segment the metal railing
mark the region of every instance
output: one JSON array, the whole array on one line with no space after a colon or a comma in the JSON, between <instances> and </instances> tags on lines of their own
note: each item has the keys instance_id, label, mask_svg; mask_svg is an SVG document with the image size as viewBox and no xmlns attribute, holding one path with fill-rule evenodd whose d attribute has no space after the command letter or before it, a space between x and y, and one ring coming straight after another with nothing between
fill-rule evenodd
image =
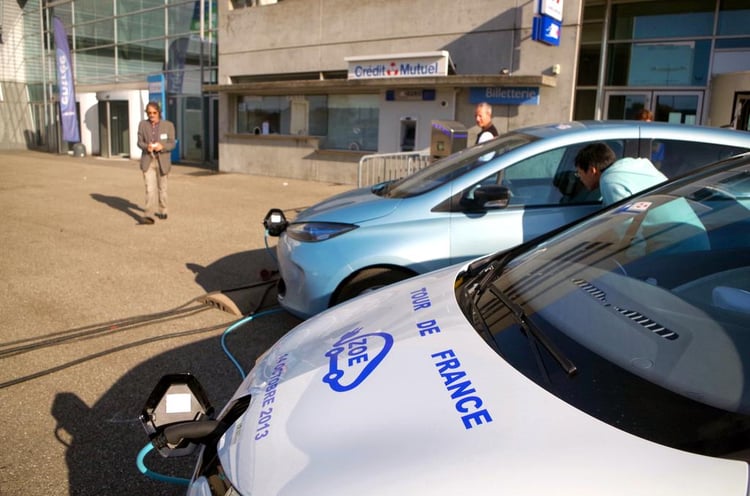
<instances>
[{"instance_id":1,"label":"metal railing","mask_svg":"<svg viewBox=\"0 0 750 496\"><path fill-rule=\"evenodd\" d=\"M394 153L373 154L364 156L359 160L358 176L357 185L361 187L372 185L385 181L401 178L411 174L430 165L432 161L428 149L422 151Z\"/></svg>"}]
</instances>

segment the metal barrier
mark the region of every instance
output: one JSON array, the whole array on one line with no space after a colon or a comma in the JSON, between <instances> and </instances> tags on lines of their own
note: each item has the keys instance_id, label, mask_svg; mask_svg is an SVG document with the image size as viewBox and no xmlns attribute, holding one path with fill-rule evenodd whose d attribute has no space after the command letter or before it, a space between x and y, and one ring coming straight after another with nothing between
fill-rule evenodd
<instances>
[{"instance_id":1,"label":"metal barrier","mask_svg":"<svg viewBox=\"0 0 750 496\"><path fill-rule=\"evenodd\" d=\"M376 184L381 182L400 178L411 174L430 165L432 161L429 155L429 149L422 152L408 152L396 153L374 154L363 156L359 162L357 187L362 187Z\"/></svg>"}]
</instances>

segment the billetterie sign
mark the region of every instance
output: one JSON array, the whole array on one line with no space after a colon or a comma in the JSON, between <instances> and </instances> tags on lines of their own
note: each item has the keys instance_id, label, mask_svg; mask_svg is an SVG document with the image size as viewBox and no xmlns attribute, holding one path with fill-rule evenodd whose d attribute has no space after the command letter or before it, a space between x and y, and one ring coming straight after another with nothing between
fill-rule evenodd
<instances>
[{"instance_id":1,"label":"billetterie sign","mask_svg":"<svg viewBox=\"0 0 750 496\"><path fill-rule=\"evenodd\" d=\"M345 59L348 64L348 80L408 78L444 76L448 75L449 55L447 51L439 51L437 52L427 52L404 54L397 54L349 57Z\"/></svg>"}]
</instances>

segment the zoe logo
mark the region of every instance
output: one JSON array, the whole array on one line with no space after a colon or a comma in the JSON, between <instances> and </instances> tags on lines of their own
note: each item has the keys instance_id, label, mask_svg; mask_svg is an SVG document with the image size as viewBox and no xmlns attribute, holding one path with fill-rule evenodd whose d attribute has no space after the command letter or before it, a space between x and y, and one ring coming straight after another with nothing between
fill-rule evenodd
<instances>
[{"instance_id":1,"label":"zoe logo","mask_svg":"<svg viewBox=\"0 0 750 496\"><path fill-rule=\"evenodd\" d=\"M358 387L374 370L381 363L392 347L394 339L390 334L381 332L360 334L363 328L359 327L344 334L325 355L329 360L329 371L323 380L333 390L337 392L346 392Z\"/></svg>"}]
</instances>

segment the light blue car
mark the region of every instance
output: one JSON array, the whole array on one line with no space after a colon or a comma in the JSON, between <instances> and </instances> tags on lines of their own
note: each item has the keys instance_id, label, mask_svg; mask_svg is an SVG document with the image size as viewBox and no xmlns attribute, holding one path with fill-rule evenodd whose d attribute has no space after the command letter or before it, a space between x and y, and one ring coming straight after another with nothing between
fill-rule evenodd
<instances>
[{"instance_id":1,"label":"light blue car","mask_svg":"<svg viewBox=\"0 0 750 496\"><path fill-rule=\"evenodd\" d=\"M295 316L306 318L360 294L407 278L517 245L599 210L602 206L599 191L587 191L576 177L574 159L579 150L587 144L604 141L620 156L649 157L669 179L700 166L750 150L750 133L735 130L648 122L616 121L567 122L519 129L488 142L451 155L408 177L340 194L304 210L281 231L277 249L280 277L278 291L280 304Z\"/></svg>"}]
</instances>

